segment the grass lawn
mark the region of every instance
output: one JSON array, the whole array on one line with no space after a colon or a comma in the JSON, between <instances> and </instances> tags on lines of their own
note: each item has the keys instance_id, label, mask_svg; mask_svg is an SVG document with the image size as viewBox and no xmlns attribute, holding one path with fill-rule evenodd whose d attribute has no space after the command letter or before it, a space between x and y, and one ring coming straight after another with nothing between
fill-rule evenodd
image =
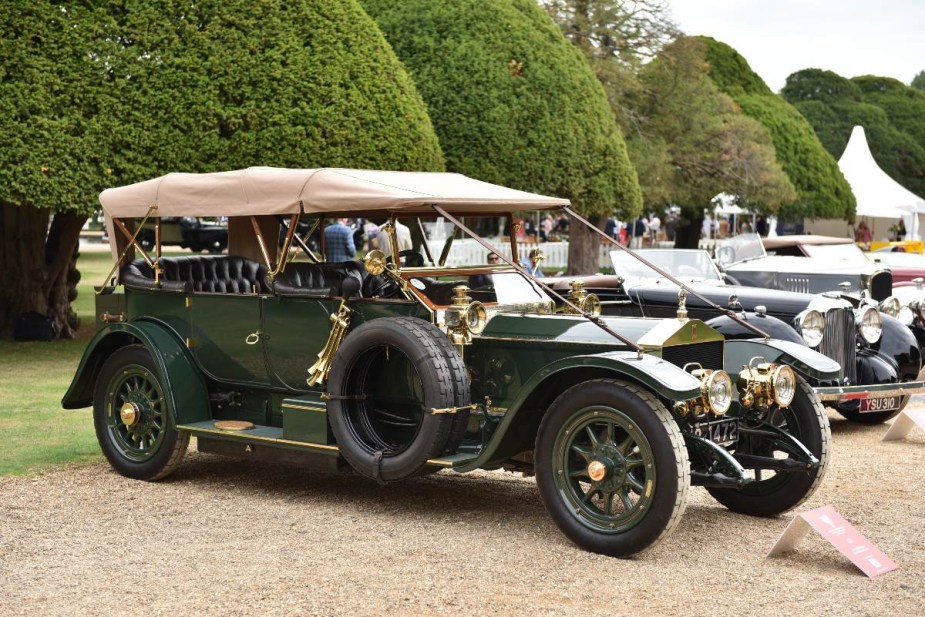
<instances>
[{"instance_id":1,"label":"grass lawn","mask_svg":"<svg viewBox=\"0 0 925 617\"><path fill-rule=\"evenodd\" d=\"M73 377L86 344L94 332L94 285L100 284L113 265L109 252L81 253L77 266L82 275L74 307L80 318L81 326L77 340L42 343L28 343L0 341L0 434L4 439L4 446L0 451L0 475L32 473L61 463L99 459L101 455L94 433L91 409L63 410L60 401Z\"/></svg>"}]
</instances>

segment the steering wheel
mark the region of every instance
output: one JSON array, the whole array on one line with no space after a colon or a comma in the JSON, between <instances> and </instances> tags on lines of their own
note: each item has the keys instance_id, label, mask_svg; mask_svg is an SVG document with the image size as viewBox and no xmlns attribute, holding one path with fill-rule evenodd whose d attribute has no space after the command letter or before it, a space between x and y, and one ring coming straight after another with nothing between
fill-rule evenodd
<instances>
[{"instance_id":1,"label":"steering wheel","mask_svg":"<svg viewBox=\"0 0 925 617\"><path fill-rule=\"evenodd\" d=\"M424 257L418 252L412 249L407 249L399 252L398 254L400 263L405 267L424 267Z\"/></svg>"},{"instance_id":2,"label":"steering wheel","mask_svg":"<svg viewBox=\"0 0 925 617\"><path fill-rule=\"evenodd\" d=\"M717 251L717 259L721 265L727 265L733 262L735 258L735 249L730 246L721 246Z\"/></svg>"},{"instance_id":3,"label":"steering wheel","mask_svg":"<svg viewBox=\"0 0 925 617\"><path fill-rule=\"evenodd\" d=\"M401 295L401 288L396 281L387 275L381 274L380 275L368 276L363 284L363 290L362 294L364 298L372 298L377 297L386 299L400 297Z\"/></svg>"}]
</instances>

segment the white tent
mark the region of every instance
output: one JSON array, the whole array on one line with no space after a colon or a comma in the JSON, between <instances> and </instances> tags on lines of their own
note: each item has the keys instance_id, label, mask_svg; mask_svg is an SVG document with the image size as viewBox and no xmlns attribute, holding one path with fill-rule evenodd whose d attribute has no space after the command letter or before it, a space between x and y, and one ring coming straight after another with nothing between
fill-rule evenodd
<instances>
[{"instance_id":1,"label":"white tent","mask_svg":"<svg viewBox=\"0 0 925 617\"><path fill-rule=\"evenodd\" d=\"M855 126L845 149L838 163L856 198L858 216L894 219L895 221L902 217L906 228L911 231L909 238L918 239L918 213L925 213L925 200L919 197L896 182L878 166L870 151L863 127Z\"/></svg>"}]
</instances>

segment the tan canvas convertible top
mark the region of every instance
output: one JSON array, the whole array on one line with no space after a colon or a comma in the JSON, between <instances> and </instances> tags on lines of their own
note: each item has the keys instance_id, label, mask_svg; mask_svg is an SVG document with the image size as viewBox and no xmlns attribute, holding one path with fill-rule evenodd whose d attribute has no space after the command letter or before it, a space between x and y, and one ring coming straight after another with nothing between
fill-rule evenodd
<instances>
[{"instance_id":1,"label":"tan canvas convertible top","mask_svg":"<svg viewBox=\"0 0 925 617\"><path fill-rule=\"evenodd\" d=\"M212 173L173 173L135 184L104 190L99 197L106 216L116 218L141 218L148 214L152 206L158 207L152 216L214 216L285 215L300 212L330 216L379 211L402 213L434 213L430 206L435 204L462 215L501 214L521 210L554 209L570 205L568 200L520 191L484 182L454 173L387 171L326 168L318 169L291 169L264 167L252 167L241 170Z\"/></svg>"}]
</instances>

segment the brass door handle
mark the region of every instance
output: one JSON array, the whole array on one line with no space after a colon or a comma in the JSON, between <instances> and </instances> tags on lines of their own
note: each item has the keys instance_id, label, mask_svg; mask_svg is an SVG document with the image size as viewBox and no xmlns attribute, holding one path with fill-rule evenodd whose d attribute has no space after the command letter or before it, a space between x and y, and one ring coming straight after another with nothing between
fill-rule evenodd
<instances>
[{"instance_id":1,"label":"brass door handle","mask_svg":"<svg viewBox=\"0 0 925 617\"><path fill-rule=\"evenodd\" d=\"M249 334L245 339L245 343L249 345L254 345L258 343L260 339L260 331Z\"/></svg>"}]
</instances>

